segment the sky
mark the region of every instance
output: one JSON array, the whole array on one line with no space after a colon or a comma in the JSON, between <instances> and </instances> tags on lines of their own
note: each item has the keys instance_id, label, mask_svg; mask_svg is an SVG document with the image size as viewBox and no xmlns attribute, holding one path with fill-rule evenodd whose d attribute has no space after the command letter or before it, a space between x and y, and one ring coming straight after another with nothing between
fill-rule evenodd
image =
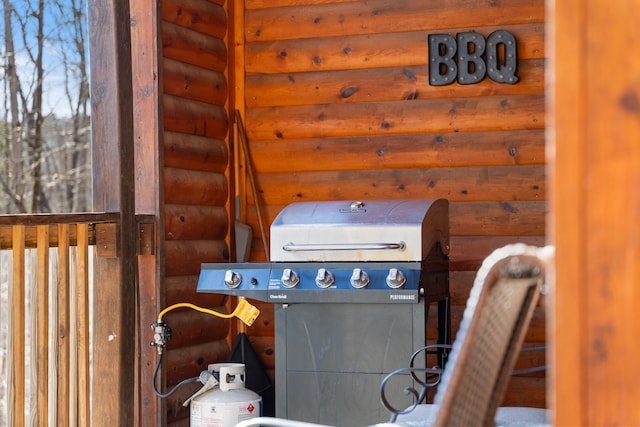
<instances>
[{"instance_id":1,"label":"sky","mask_svg":"<svg viewBox=\"0 0 640 427\"><path fill-rule=\"evenodd\" d=\"M71 113L65 90L65 74L72 80L77 78L71 73L66 72L73 67L65 67L64 62L66 53L68 62L73 63L78 61L77 50L70 43L70 39L75 32L75 28L69 18L74 16L70 7L74 6L83 12L83 32L86 46L86 0L45 0L44 32L45 38L43 53L44 70L44 85L43 108L45 114L53 113L59 117L69 117ZM15 11L12 22L15 48L16 52L15 56L18 73L25 95L29 97L33 90L33 63L25 46L30 45L35 47L37 43L35 22L33 18L25 20L24 16L30 16L30 10L37 6L37 0L9 0L13 5ZM3 85L0 91L0 104L4 108L8 87L6 74L7 56L4 18L0 22L0 52L2 59L2 68L0 74L3 79ZM5 9L3 2L0 6L2 12L0 16L4 17ZM21 23L26 22L24 38ZM70 86L76 88L77 83Z\"/></svg>"}]
</instances>

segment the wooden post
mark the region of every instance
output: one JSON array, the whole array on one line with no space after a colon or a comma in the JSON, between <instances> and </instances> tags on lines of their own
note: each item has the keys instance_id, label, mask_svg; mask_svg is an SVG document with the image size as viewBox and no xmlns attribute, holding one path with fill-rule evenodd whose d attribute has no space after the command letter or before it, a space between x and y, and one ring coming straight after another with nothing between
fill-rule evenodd
<instances>
[{"instance_id":1,"label":"wooden post","mask_svg":"<svg viewBox=\"0 0 640 427\"><path fill-rule=\"evenodd\" d=\"M162 49L159 42L160 6L158 0L131 2L131 19L134 24L131 31L132 56L135 60L132 65L134 87L133 94L134 139L136 214L145 214L145 222L139 222L137 236L141 239L145 238L147 250L141 246L138 258L138 296L139 294L136 356L140 361L136 375L136 425L164 425L166 420L166 399L160 399L153 392L152 384L154 367L159 356L155 347L149 346L153 335L150 325L156 321L158 312L164 307L164 287L162 277L164 270L164 225L163 168L164 164L163 149L163 132L161 91L162 71L159 55Z\"/></svg>"},{"instance_id":2,"label":"wooden post","mask_svg":"<svg viewBox=\"0 0 640 427\"><path fill-rule=\"evenodd\" d=\"M94 326L93 377L95 385L93 392L92 426L130 426L135 424L134 416L135 352L135 310L137 298L136 283L136 246L133 129L133 110L130 35L130 21L129 0L88 0L89 42L91 65L91 77L94 211L120 213L117 234L119 240L115 257L96 257L94 269Z\"/></svg>"},{"instance_id":3,"label":"wooden post","mask_svg":"<svg viewBox=\"0 0 640 427\"><path fill-rule=\"evenodd\" d=\"M640 42L640 34L636 28L640 15L640 5L636 0L606 1L561 0L549 3L550 51L550 138L548 143L551 197L550 238L556 249L556 271L551 313L552 391L551 399L555 425L640 425L640 364L640 322L638 277L640 262L640 198L638 194L638 170L640 163L640 56L631 54Z\"/></svg>"}]
</instances>

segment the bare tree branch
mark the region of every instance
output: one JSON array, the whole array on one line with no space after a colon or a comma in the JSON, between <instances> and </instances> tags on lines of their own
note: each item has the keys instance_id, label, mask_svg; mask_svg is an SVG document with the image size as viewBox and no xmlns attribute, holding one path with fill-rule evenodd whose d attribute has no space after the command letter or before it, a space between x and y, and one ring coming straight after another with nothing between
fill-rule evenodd
<instances>
[{"instance_id":1,"label":"bare tree branch","mask_svg":"<svg viewBox=\"0 0 640 427\"><path fill-rule=\"evenodd\" d=\"M47 211L64 212L88 210L91 198L90 132L88 74L86 43L86 0L2 0L4 8L4 48L3 62L4 84L4 114L0 121L0 149L5 154L0 161L0 206L6 213ZM45 95L55 79L58 92L54 109L45 112Z\"/></svg>"}]
</instances>

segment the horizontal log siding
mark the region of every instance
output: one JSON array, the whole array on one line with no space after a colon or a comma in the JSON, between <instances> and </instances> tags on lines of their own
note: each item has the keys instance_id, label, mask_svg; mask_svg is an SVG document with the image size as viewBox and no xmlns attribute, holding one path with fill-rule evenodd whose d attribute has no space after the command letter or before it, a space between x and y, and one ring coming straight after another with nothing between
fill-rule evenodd
<instances>
[{"instance_id":1,"label":"horizontal log siding","mask_svg":"<svg viewBox=\"0 0 640 427\"><path fill-rule=\"evenodd\" d=\"M428 86L428 70L423 64L414 66L386 67L374 69L359 69L337 70L329 75L323 71L313 71L301 73L275 74L254 74L247 76L247 89L253 95L246 100L248 107L259 107L277 104L283 106L308 104L310 100L315 104L388 101L390 93L396 96L395 100L453 98L462 97L540 94L543 90L544 79L544 59L520 59L520 82L513 86L498 85L489 80L468 86L464 92L453 90L453 86Z\"/></svg>"},{"instance_id":2,"label":"horizontal log siding","mask_svg":"<svg viewBox=\"0 0 640 427\"><path fill-rule=\"evenodd\" d=\"M161 6L162 70L164 141L165 263L165 298L167 306L180 302L187 302L220 311L225 311L226 299L220 295L195 293L201 262L227 262L229 254L227 244L229 224L229 184L226 174L229 160L228 139L228 115L225 107L228 100L228 88L226 76L227 50L224 40L227 33L227 19L223 2L204 0L164 0ZM168 345L164 365L167 389L184 379L196 376L210 364L226 360L228 352L229 321L207 315L188 309L180 309L168 313L165 319L173 331L173 338ZM166 421L170 425L188 424L188 409L181 404L195 389L191 388L172 395L167 401Z\"/></svg>"},{"instance_id":3,"label":"horizontal log siding","mask_svg":"<svg viewBox=\"0 0 640 427\"><path fill-rule=\"evenodd\" d=\"M244 74L244 120L265 223L269 224L283 207L294 201L349 199L445 198L450 200L452 316L456 330L476 270L482 259L499 246L514 242L544 245L546 211L544 53L545 21L544 0L516 0L492 6L483 1L455 0L444 2L409 0L244 0ZM429 86L427 34L475 31L485 36L498 29L508 30L517 38L519 83L512 85L498 84L489 79L474 85ZM545 406L545 376L538 374L513 378L505 404ZM262 315L249 331L252 343L270 371L274 368L273 309L269 304L260 304ZM251 189L246 186L247 220L254 234L251 258L254 262L264 260ZM545 311L543 303L536 311L525 345L537 345L545 342ZM518 367L544 363L544 355L524 355Z\"/></svg>"}]
</instances>

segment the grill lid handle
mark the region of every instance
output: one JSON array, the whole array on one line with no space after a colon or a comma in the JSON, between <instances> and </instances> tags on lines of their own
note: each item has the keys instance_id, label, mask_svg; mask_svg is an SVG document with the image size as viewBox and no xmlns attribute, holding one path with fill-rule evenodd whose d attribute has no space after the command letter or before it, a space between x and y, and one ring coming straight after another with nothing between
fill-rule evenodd
<instances>
[{"instance_id":1,"label":"grill lid handle","mask_svg":"<svg viewBox=\"0 0 640 427\"><path fill-rule=\"evenodd\" d=\"M287 252L306 251L325 251L329 250L333 251L338 250L405 250L405 242L401 241L397 243L346 243L324 244L296 244L292 242L283 245L282 249Z\"/></svg>"}]
</instances>

